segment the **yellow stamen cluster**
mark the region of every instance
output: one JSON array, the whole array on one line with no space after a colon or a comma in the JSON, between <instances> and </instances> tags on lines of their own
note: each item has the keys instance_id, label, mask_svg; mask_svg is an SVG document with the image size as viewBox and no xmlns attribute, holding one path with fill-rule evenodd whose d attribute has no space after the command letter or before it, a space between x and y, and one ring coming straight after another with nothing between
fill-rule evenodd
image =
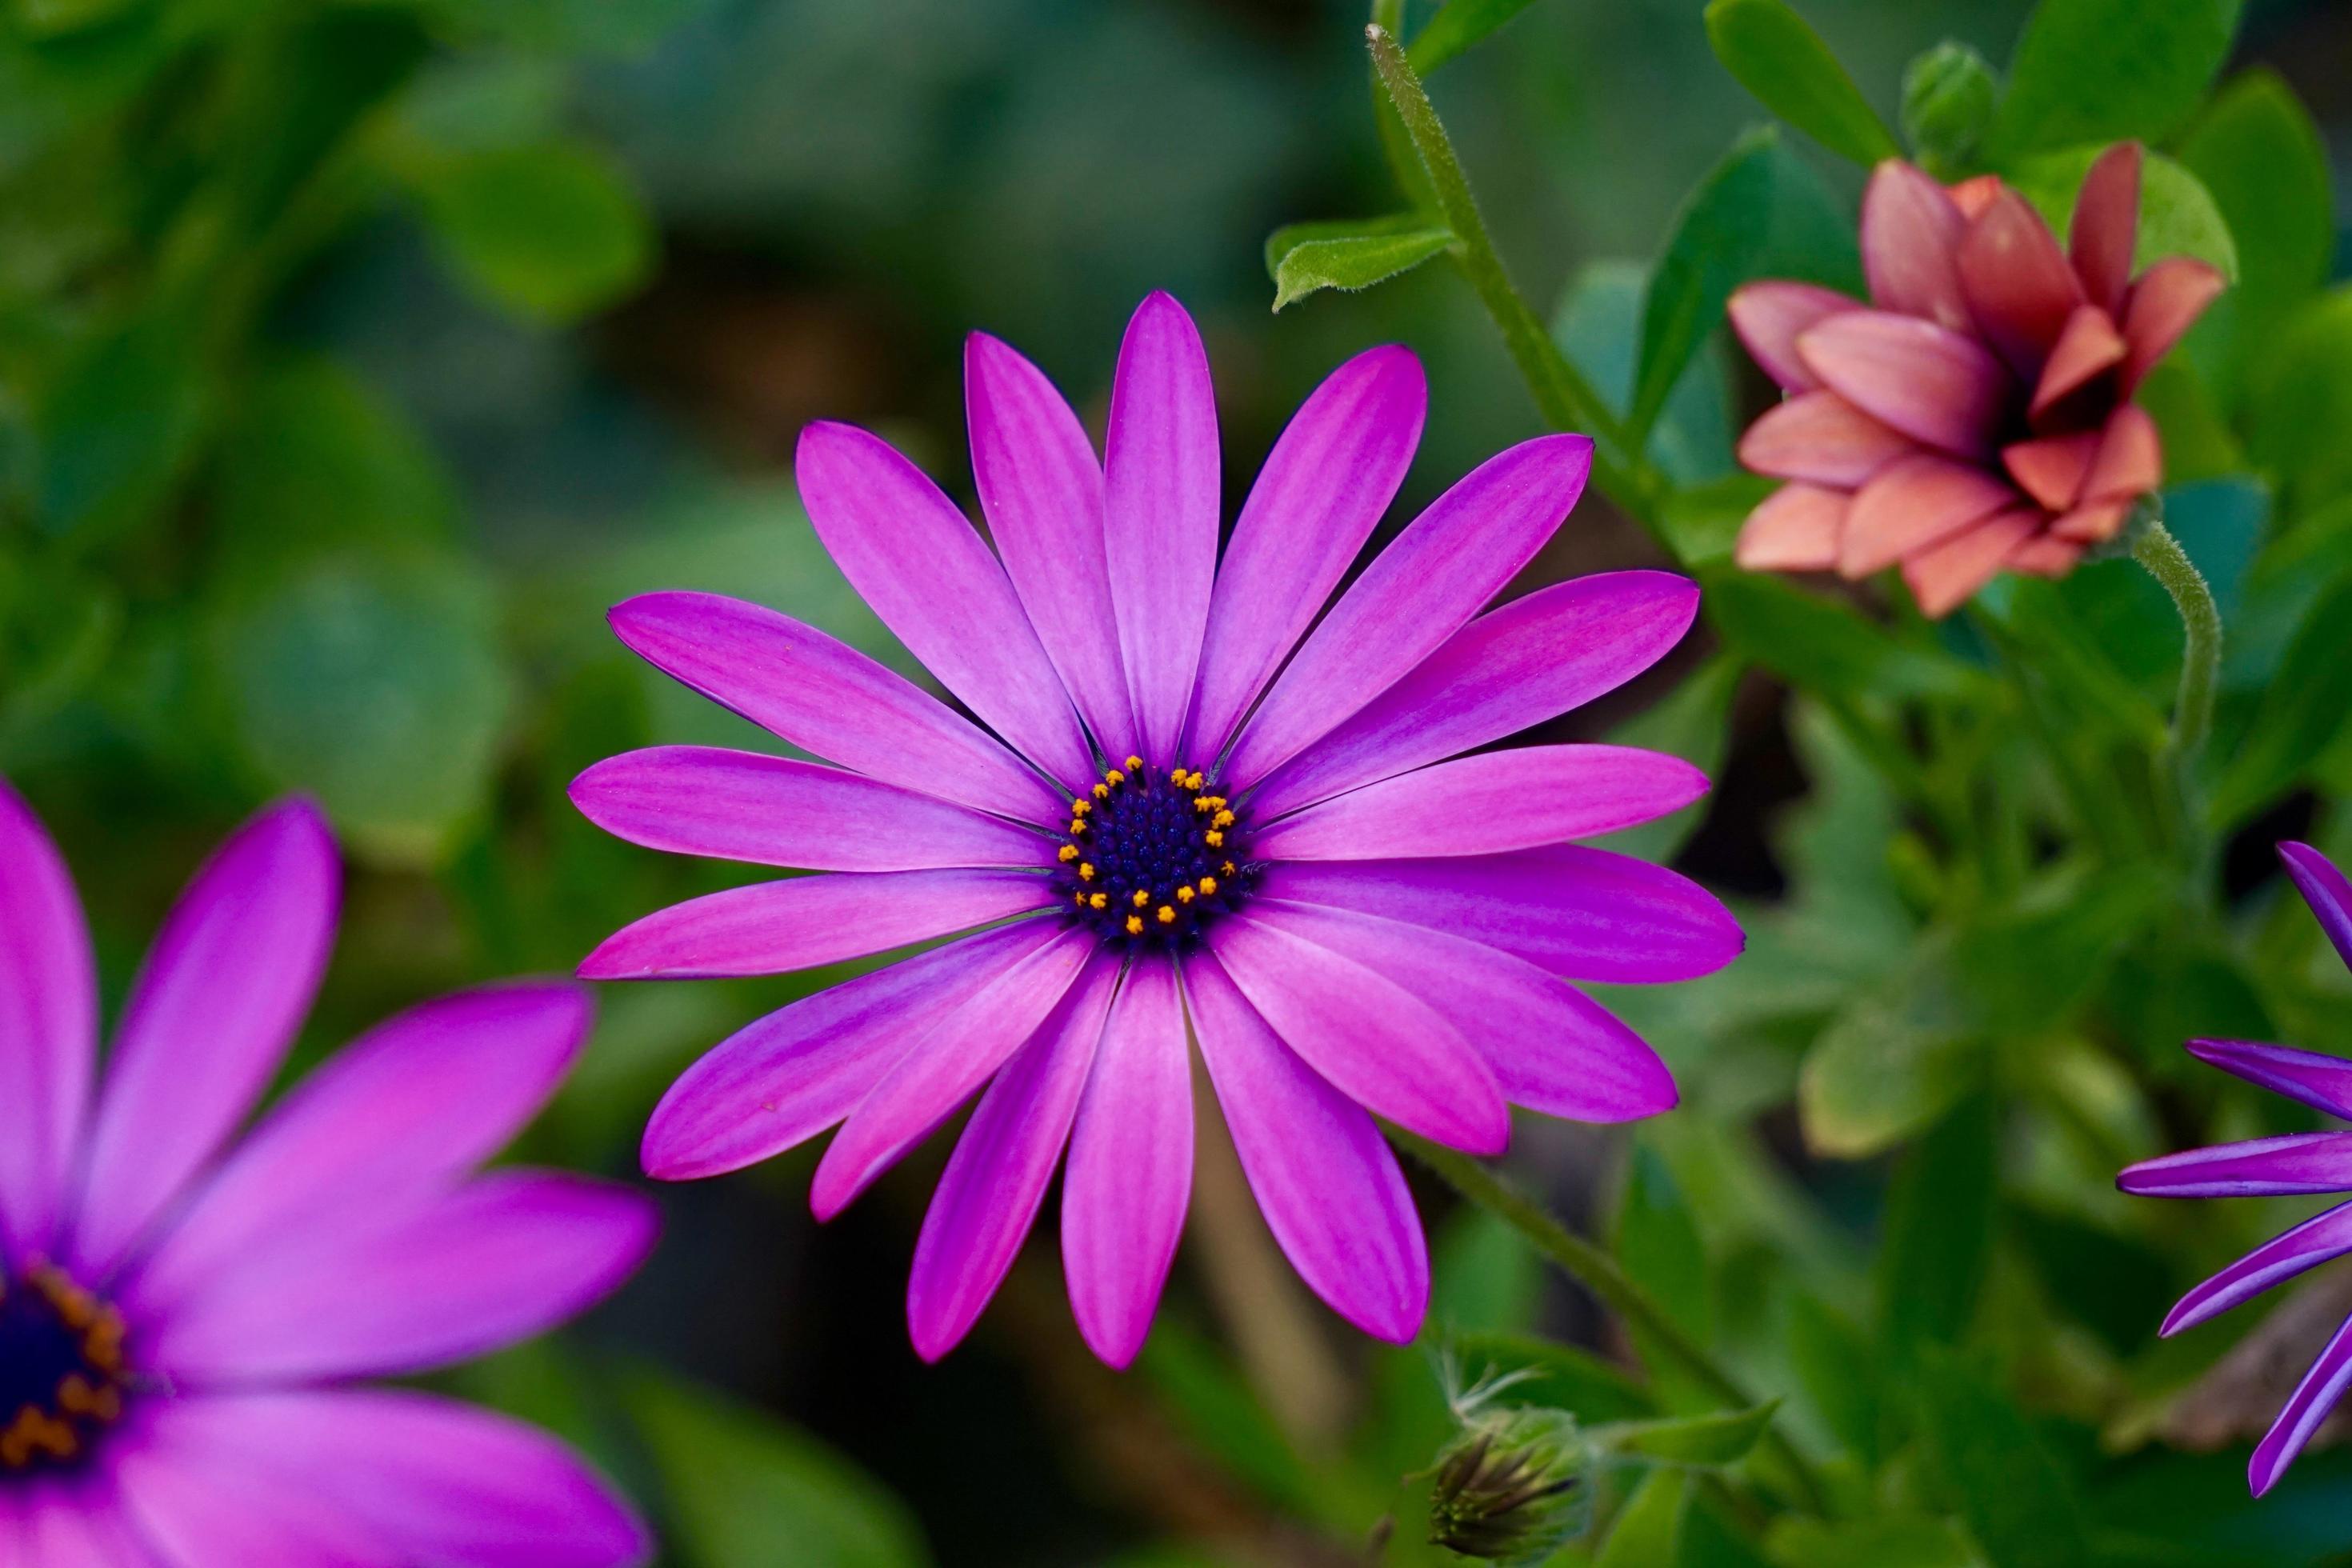
<instances>
[{"instance_id":1,"label":"yellow stamen cluster","mask_svg":"<svg viewBox=\"0 0 2352 1568\"><path fill-rule=\"evenodd\" d=\"M66 1463L79 1457L85 1438L82 1425L108 1425L121 1419L128 1377L124 1355L125 1322L118 1311L51 1265L37 1260L25 1270L23 1280L76 1342L83 1366L62 1375L49 1408L26 1402L0 1428L0 1471L26 1468L42 1458ZM0 1283L0 1304L5 1304L5 1286Z\"/></svg>"},{"instance_id":2,"label":"yellow stamen cluster","mask_svg":"<svg viewBox=\"0 0 2352 1568\"><path fill-rule=\"evenodd\" d=\"M1227 796L1211 793L1205 773L1176 764L1161 769L1131 753L1069 799L1066 841L1055 848L1056 864L1066 871L1055 884L1070 898L1070 907L1108 936L1155 937L1182 942L1243 892L1234 860L1207 858L1215 850L1231 856L1227 835L1241 823Z\"/></svg>"}]
</instances>

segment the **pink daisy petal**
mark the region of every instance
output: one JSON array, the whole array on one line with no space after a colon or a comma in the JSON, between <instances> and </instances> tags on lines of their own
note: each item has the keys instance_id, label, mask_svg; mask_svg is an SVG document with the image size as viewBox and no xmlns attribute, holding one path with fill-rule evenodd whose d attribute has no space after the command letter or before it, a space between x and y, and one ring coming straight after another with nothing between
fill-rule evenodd
<instances>
[{"instance_id":1,"label":"pink daisy petal","mask_svg":"<svg viewBox=\"0 0 2352 1568\"><path fill-rule=\"evenodd\" d=\"M1850 492L1794 480L1782 486L1754 510L1744 522L1734 547L1734 562L1745 570L1795 572L1827 571L1837 566L1846 520L1853 500Z\"/></svg>"},{"instance_id":2,"label":"pink daisy petal","mask_svg":"<svg viewBox=\"0 0 2352 1568\"><path fill-rule=\"evenodd\" d=\"M2082 497L2090 501L2133 500L2157 488L2162 481L2162 457L2159 434L2152 417L2137 405L2124 404L2113 412L2099 437L2098 448L2083 483Z\"/></svg>"},{"instance_id":3,"label":"pink daisy petal","mask_svg":"<svg viewBox=\"0 0 2352 1568\"><path fill-rule=\"evenodd\" d=\"M1829 318L1798 338L1798 353L1823 384L1860 411L1919 442L1963 456L1980 457L1990 452L2012 383L1998 360L1973 338L1916 318L1887 312L1855 310Z\"/></svg>"},{"instance_id":4,"label":"pink daisy petal","mask_svg":"<svg viewBox=\"0 0 2352 1568\"><path fill-rule=\"evenodd\" d=\"M2033 383L2075 308L2084 302L2082 284L2041 216L2014 190L2002 190L1972 221L1957 254L1961 284L1979 329L2021 380Z\"/></svg>"},{"instance_id":5,"label":"pink daisy petal","mask_svg":"<svg viewBox=\"0 0 2352 1568\"><path fill-rule=\"evenodd\" d=\"M1969 525L2017 503L2017 493L1986 468L1927 453L1917 453L1889 465L1855 494L1843 533L1839 568L1849 578L1867 576L1959 532Z\"/></svg>"},{"instance_id":6,"label":"pink daisy petal","mask_svg":"<svg viewBox=\"0 0 2352 1568\"><path fill-rule=\"evenodd\" d=\"M2012 554L2042 527L2042 517L2039 511L2021 510L1996 513L1910 555L1903 561L1903 574L1923 613L1937 619L1957 608L2001 571Z\"/></svg>"},{"instance_id":7,"label":"pink daisy petal","mask_svg":"<svg viewBox=\"0 0 2352 1568\"><path fill-rule=\"evenodd\" d=\"M1865 189L1861 209L1860 237L1863 263L1873 301L1883 310L1924 318L1953 331L1969 331L1971 317L1961 289L1955 255L1967 223L1947 190L1917 168L1895 159L1879 163Z\"/></svg>"},{"instance_id":8,"label":"pink daisy petal","mask_svg":"<svg viewBox=\"0 0 2352 1568\"><path fill-rule=\"evenodd\" d=\"M2123 392L2127 397L2149 372L2179 341L2227 285L2222 274L2207 263L2186 257L2171 257L2155 263L2133 286L2122 319L2122 330L2129 347L2119 374Z\"/></svg>"},{"instance_id":9,"label":"pink daisy petal","mask_svg":"<svg viewBox=\"0 0 2352 1568\"><path fill-rule=\"evenodd\" d=\"M1738 452L1739 462L1755 474L1808 481L1834 489L1852 489L1895 458L1915 449L1915 441L1864 414L1831 391L1816 391L1794 395L1759 416L1740 437Z\"/></svg>"},{"instance_id":10,"label":"pink daisy petal","mask_svg":"<svg viewBox=\"0 0 2352 1568\"><path fill-rule=\"evenodd\" d=\"M2049 411L2123 362L2127 344L2107 312L2097 305L2086 303L2076 307L2069 315L2042 369L2029 405L2029 416L2039 422Z\"/></svg>"},{"instance_id":11,"label":"pink daisy petal","mask_svg":"<svg viewBox=\"0 0 2352 1568\"><path fill-rule=\"evenodd\" d=\"M1765 281L1745 285L1732 293L1727 307L1728 321L1755 362L1786 391L1796 393L1818 388L1822 384L1805 364L1796 347L1799 336L1830 316L1863 308L1854 299L1814 285L1779 281Z\"/></svg>"},{"instance_id":12,"label":"pink daisy petal","mask_svg":"<svg viewBox=\"0 0 2352 1568\"><path fill-rule=\"evenodd\" d=\"M80 904L63 860L28 805L0 779L0 970L8 979L0 988L0 1105L7 1106L8 1132L0 1142L0 1262L49 1252L65 1209L96 1056L97 992L90 943Z\"/></svg>"},{"instance_id":13,"label":"pink daisy petal","mask_svg":"<svg viewBox=\"0 0 2352 1568\"><path fill-rule=\"evenodd\" d=\"M2089 301L2113 315L2122 311L2130 284L2138 223L2143 152L2138 142L2127 142L2112 146L2095 162L2081 188L2073 216L2070 258Z\"/></svg>"},{"instance_id":14,"label":"pink daisy petal","mask_svg":"<svg viewBox=\"0 0 2352 1568\"><path fill-rule=\"evenodd\" d=\"M2083 432L2011 444L2001 451L2002 464L2011 479L2039 505L2054 513L2067 510L2080 495L2102 440L2099 432Z\"/></svg>"}]
</instances>

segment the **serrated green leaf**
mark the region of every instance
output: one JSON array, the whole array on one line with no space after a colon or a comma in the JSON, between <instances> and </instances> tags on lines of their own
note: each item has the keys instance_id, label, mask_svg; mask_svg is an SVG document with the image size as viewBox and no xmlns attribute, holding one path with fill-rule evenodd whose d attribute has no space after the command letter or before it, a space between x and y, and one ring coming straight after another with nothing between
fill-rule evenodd
<instances>
[{"instance_id":1,"label":"serrated green leaf","mask_svg":"<svg viewBox=\"0 0 2352 1568\"><path fill-rule=\"evenodd\" d=\"M1446 0L1412 41L1406 54L1415 71L1424 77L1492 35L1532 4L1532 0Z\"/></svg>"},{"instance_id":2,"label":"serrated green leaf","mask_svg":"<svg viewBox=\"0 0 2352 1568\"><path fill-rule=\"evenodd\" d=\"M1274 310L1324 289L1360 290L1414 268L1454 243L1451 231L1423 214L1404 214L1363 220L1339 220L1290 225L1276 231L1265 243L1266 269L1278 289Z\"/></svg>"},{"instance_id":3,"label":"serrated green leaf","mask_svg":"<svg viewBox=\"0 0 2352 1568\"><path fill-rule=\"evenodd\" d=\"M2237 0L2042 0L2029 18L2008 68L2009 86L1990 136L1989 152L1998 168L2024 154L2074 144L2126 139L2158 141L2191 114L2227 58L2240 9Z\"/></svg>"},{"instance_id":4,"label":"serrated green leaf","mask_svg":"<svg viewBox=\"0 0 2352 1568\"><path fill-rule=\"evenodd\" d=\"M1621 1425L1594 1434L1595 1438L1625 1454L1674 1465L1713 1468L1729 1466L1745 1458L1763 1437L1779 1408L1780 1401L1772 1400L1748 1409Z\"/></svg>"},{"instance_id":5,"label":"serrated green leaf","mask_svg":"<svg viewBox=\"0 0 2352 1568\"><path fill-rule=\"evenodd\" d=\"M1821 37L1784 0L1712 0L1704 16L1710 43L1720 63L1764 106L1834 153L1866 166L1901 154L1893 136Z\"/></svg>"},{"instance_id":6,"label":"serrated green leaf","mask_svg":"<svg viewBox=\"0 0 2352 1568\"><path fill-rule=\"evenodd\" d=\"M655 245L650 219L621 173L604 155L583 144L555 141L425 159L411 174L438 247L457 276L486 298L525 317L554 322L569 321L611 304L636 287L650 268Z\"/></svg>"}]
</instances>

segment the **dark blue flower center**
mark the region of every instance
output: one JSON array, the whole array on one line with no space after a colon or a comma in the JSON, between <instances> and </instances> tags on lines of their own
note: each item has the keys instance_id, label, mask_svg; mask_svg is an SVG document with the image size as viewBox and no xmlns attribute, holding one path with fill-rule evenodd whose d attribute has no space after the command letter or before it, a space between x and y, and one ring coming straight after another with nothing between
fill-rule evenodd
<instances>
[{"instance_id":1,"label":"dark blue flower center","mask_svg":"<svg viewBox=\"0 0 2352 1568\"><path fill-rule=\"evenodd\" d=\"M1173 946L1191 942L1213 919L1246 900L1255 871L1245 853L1246 828L1234 807L1195 769L1150 770L1131 756L1073 803L1066 843L1060 847L1055 879L1060 900L1075 919L1108 940L1132 945Z\"/></svg>"},{"instance_id":2,"label":"dark blue flower center","mask_svg":"<svg viewBox=\"0 0 2352 1568\"><path fill-rule=\"evenodd\" d=\"M53 1266L37 1261L15 1275L0 1274L0 1477L38 1468L72 1467L88 1454L97 1435L121 1418L130 1384L123 1351L124 1323L118 1311Z\"/></svg>"}]
</instances>

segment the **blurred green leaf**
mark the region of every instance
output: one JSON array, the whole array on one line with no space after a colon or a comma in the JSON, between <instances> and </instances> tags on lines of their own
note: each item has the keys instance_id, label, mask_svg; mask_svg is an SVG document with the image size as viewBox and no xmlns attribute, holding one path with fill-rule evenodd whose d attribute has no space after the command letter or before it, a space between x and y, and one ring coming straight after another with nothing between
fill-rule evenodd
<instances>
[{"instance_id":1,"label":"blurred green leaf","mask_svg":"<svg viewBox=\"0 0 2352 1568\"><path fill-rule=\"evenodd\" d=\"M1362 289L1416 267L1453 244L1455 237L1444 225L1423 214L1402 214L1375 218L1293 224L1274 231L1265 243L1265 264L1276 289L1275 310L1323 289Z\"/></svg>"},{"instance_id":2,"label":"blurred green leaf","mask_svg":"<svg viewBox=\"0 0 2352 1568\"><path fill-rule=\"evenodd\" d=\"M456 273L488 299L529 318L565 322L608 306L636 288L651 265L656 242L650 219L619 170L600 153L575 142L543 142L425 160L412 175L434 236Z\"/></svg>"},{"instance_id":3,"label":"blurred green leaf","mask_svg":"<svg viewBox=\"0 0 2352 1568\"><path fill-rule=\"evenodd\" d=\"M1486 39L1531 4L1533 0L1446 0L1415 37L1406 51L1414 71L1424 76Z\"/></svg>"},{"instance_id":4,"label":"blurred green leaf","mask_svg":"<svg viewBox=\"0 0 2352 1568\"><path fill-rule=\"evenodd\" d=\"M1702 572L1706 615L1727 647L1801 688L1836 699L1912 696L1958 690L1971 679L1964 668L1939 655L1906 647L1850 607L1814 595L1775 576L1715 567Z\"/></svg>"},{"instance_id":5,"label":"blurred green leaf","mask_svg":"<svg viewBox=\"0 0 2352 1568\"><path fill-rule=\"evenodd\" d=\"M1519 1233L1505 1220L1482 1208L1466 1205L1450 1218L1433 1240L1430 1319L1454 1332L1518 1332L1533 1328L1544 1277L1540 1259Z\"/></svg>"},{"instance_id":6,"label":"blurred green leaf","mask_svg":"<svg viewBox=\"0 0 2352 1568\"><path fill-rule=\"evenodd\" d=\"M1798 1287L1786 1295L1783 1341L1791 1368L1805 1396L1834 1438L1867 1468L1874 1468L1879 1454L1880 1374L1875 1350L1858 1327L1806 1289Z\"/></svg>"},{"instance_id":7,"label":"blurred green leaf","mask_svg":"<svg viewBox=\"0 0 2352 1568\"><path fill-rule=\"evenodd\" d=\"M1662 1155L1638 1140L1633 1145L1614 1235L1616 1252L1627 1273L1657 1301L1680 1328L1703 1343L1710 1335L1713 1314L1706 1248L1690 1207Z\"/></svg>"},{"instance_id":8,"label":"blurred green leaf","mask_svg":"<svg viewBox=\"0 0 2352 1568\"><path fill-rule=\"evenodd\" d=\"M1979 1075L1981 1053L1944 952L1937 946L1915 952L1909 965L1884 984L1853 994L1804 1056L1798 1084L1798 1106L1806 1145L1816 1153L1833 1158L1861 1158L1883 1152L1942 1114Z\"/></svg>"},{"instance_id":9,"label":"blurred green leaf","mask_svg":"<svg viewBox=\"0 0 2352 1568\"><path fill-rule=\"evenodd\" d=\"M2259 553L2244 584L2242 612L2225 620L2224 687L2257 692L2271 685L2296 633L2304 626L2313 603L2338 578L2352 577L2352 497L2345 497L2304 520L2300 526L2272 541Z\"/></svg>"},{"instance_id":10,"label":"blurred green leaf","mask_svg":"<svg viewBox=\"0 0 2352 1568\"><path fill-rule=\"evenodd\" d=\"M2058 1027L2081 1001L2097 988L2126 942L2173 910L2175 889L2171 874L2153 863L2117 868L2079 868L2042 876L2011 904L1964 928L1953 947L1954 968L1973 1020L1984 1033L2002 1037Z\"/></svg>"},{"instance_id":11,"label":"blurred green leaf","mask_svg":"<svg viewBox=\"0 0 2352 1568\"><path fill-rule=\"evenodd\" d=\"M1205 1452L1214 1456L1238 1479L1278 1506L1316 1517L1320 1514L1331 1479L1306 1462L1275 1418L1265 1408L1244 1379L1220 1358L1210 1342L1185 1324L1162 1317L1136 1363L1136 1373L1151 1386L1172 1421Z\"/></svg>"},{"instance_id":12,"label":"blurred green leaf","mask_svg":"<svg viewBox=\"0 0 2352 1568\"><path fill-rule=\"evenodd\" d=\"M1623 411L1632 394L1636 367L1637 331L1646 280L1643 268L1632 262L1604 260L1587 265L1571 279L1553 313L1549 331L1556 345L1588 378L1616 410ZM1679 486L1716 479L1731 471L1734 464L1728 378L1722 355L1704 344L1673 388L1648 439L1649 452L1663 472Z\"/></svg>"},{"instance_id":13,"label":"blurred green leaf","mask_svg":"<svg viewBox=\"0 0 2352 1568\"><path fill-rule=\"evenodd\" d=\"M1999 83L1989 63L1971 46L1948 39L1914 58L1905 70L1900 118L1905 134L1921 161L1940 175L1967 166L1991 122L1999 94Z\"/></svg>"},{"instance_id":14,"label":"blurred green leaf","mask_svg":"<svg viewBox=\"0 0 2352 1568\"><path fill-rule=\"evenodd\" d=\"M2135 265L2141 269L2166 257L2186 256L2207 261L2234 281L2239 276L2240 259L2231 230L2212 194L2193 172L2163 154L2150 153L2144 157ZM2012 169L2011 180L2062 239L2069 234L2073 212L2082 185L2103 146L2087 144L2024 158Z\"/></svg>"},{"instance_id":15,"label":"blurred green leaf","mask_svg":"<svg viewBox=\"0 0 2352 1568\"><path fill-rule=\"evenodd\" d=\"M2210 387L2184 353L2177 353L2158 363L2140 384L2135 398L2152 416L2158 426L2167 476L2175 482L2190 482L2236 474L2247 467L2244 451Z\"/></svg>"},{"instance_id":16,"label":"blurred green leaf","mask_svg":"<svg viewBox=\"0 0 2352 1568\"><path fill-rule=\"evenodd\" d=\"M1567 1410L1586 1426L1629 1420L1654 1414L1654 1397L1627 1373L1578 1347L1528 1334L1475 1332L1448 1336L1444 1342L1465 1378L1475 1382L1493 1375L1522 1373L1506 1395L1509 1403Z\"/></svg>"},{"instance_id":17,"label":"blurred green leaf","mask_svg":"<svg viewBox=\"0 0 2352 1568\"><path fill-rule=\"evenodd\" d=\"M38 36L63 34L110 21L131 8L142 0L16 0L14 9L19 24L29 33Z\"/></svg>"},{"instance_id":18,"label":"blurred green leaf","mask_svg":"<svg viewBox=\"0 0 2352 1568\"><path fill-rule=\"evenodd\" d=\"M2294 512L2308 510L2352 491L2352 444L2340 437L2352 425L2352 286L2341 286L2303 305L2288 318L2250 371L2245 424L2255 458L2270 468Z\"/></svg>"},{"instance_id":19,"label":"blurred green leaf","mask_svg":"<svg viewBox=\"0 0 2352 1568\"><path fill-rule=\"evenodd\" d=\"M1981 1568L1981 1560L1954 1527L1944 1521L1882 1518L1832 1522L1791 1517L1776 1521L1768 1542L1769 1554L1780 1568Z\"/></svg>"},{"instance_id":20,"label":"blurred green leaf","mask_svg":"<svg viewBox=\"0 0 2352 1568\"><path fill-rule=\"evenodd\" d=\"M1979 1093L1963 1101L1903 1157L1888 1192L1876 1268L1881 1336L1899 1359L1909 1360L1925 1346L1949 1344L1959 1339L1973 1315L1991 1254L1998 1184L1998 1111L1990 1095Z\"/></svg>"},{"instance_id":21,"label":"blurred green leaf","mask_svg":"<svg viewBox=\"0 0 2352 1568\"><path fill-rule=\"evenodd\" d=\"M920 1568L932 1560L914 1522L901 1504L845 1458L779 1419L677 1382L646 1375L630 1388L630 1404L667 1491L677 1547L691 1568Z\"/></svg>"},{"instance_id":22,"label":"blurred green leaf","mask_svg":"<svg viewBox=\"0 0 2352 1568\"><path fill-rule=\"evenodd\" d=\"M1894 138L1823 41L1784 0L1711 0L1704 16L1710 44L1725 68L1767 108L1832 151L1865 166L1901 154Z\"/></svg>"},{"instance_id":23,"label":"blurred green leaf","mask_svg":"<svg viewBox=\"0 0 2352 1568\"><path fill-rule=\"evenodd\" d=\"M2210 193L2231 233L2241 262L2240 287L2215 302L2210 313L2221 320L2240 355L2259 352L2278 322L2326 279L2336 246L2331 176L2320 132L2291 89L2273 72L2259 68L2239 74L2210 104L2178 146L2178 157Z\"/></svg>"},{"instance_id":24,"label":"blurred green leaf","mask_svg":"<svg viewBox=\"0 0 2352 1568\"><path fill-rule=\"evenodd\" d=\"M1684 1472L1668 1468L1654 1469L1643 1479L1618 1514L1597 1560L1597 1568L1676 1568L1682 1527L1688 1500L1688 1479Z\"/></svg>"},{"instance_id":25,"label":"blurred green leaf","mask_svg":"<svg viewBox=\"0 0 2352 1568\"><path fill-rule=\"evenodd\" d=\"M0 765L5 765L28 728L50 717L90 686L115 647L125 620L121 595L102 579L62 573L36 575L0 569Z\"/></svg>"},{"instance_id":26,"label":"blurred green leaf","mask_svg":"<svg viewBox=\"0 0 2352 1568\"><path fill-rule=\"evenodd\" d=\"M1724 1467L1738 1463L1752 1452L1769 1426L1780 1403L1775 1399L1743 1411L1725 1411L1698 1415L1621 1425L1592 1434L1597 1439L1622 1453L1669 1464L1695 1467Z\"/></svg>"},{"instance_id":27,"label":"blurred green leaf","mask_svg":"<svg viewBox=\"0 0 2352 1568\"><path fill-rule=\"evenodd\" d=\"M2346 655L2346 629L2352 622L2352 577L2339 579L2315 602L2285 654L2243 739L2224 763L2211 803L2212 819L2224 826L2240 822L2293 786L2352 722L2352 658Z\"/></svg>"},{"instance_id":28,"label":"blurred green leaf","mask_svg":"<svg viewBox=\"0 0 2352 1568\"><path fill-rule=\"evenodd\" d=\"M1745 472L1730 474L1713 482L1676 489L1664 500L1659 520L1661 537L1685 567L1719 566L1731 561L1738 532L1753 510L1777 489L1777 482ZM1673 403L1670 399L1667 417L1672 418Z\"/></svg>"},{"instance_id":29,"label":"blurred green leaf","mask_svg":"<svg viewBox=\"0 0 2352 1568\"><path fill-rule=\"evenodd\" d=\"M2119 1354L2129 1355L2152 1341L2160 1321L2159 1307L2176 1293L2175 1273L2162 1256L2143 1243L2078 1217L2045 1206L2011 1205L2007 1213L2008 1226L2045 1286L2045 1298L2058 1310L2088 1327Z\"/></svg>"},{"instance_id":30,"label":"blurred green leaf","mask_svg":"<svg viewBox=\"0 0 2352 1568\"><path fill-rule=\"evenodd\" d=\"M2103 142L2127 138L2158 141L2191 114L2227 57L2238 16L2239 0L2041 0L2027 23L2009 65L2009 88L1995 120L1988 149L1997 167L2021 155L2078 142Z\"/></svg>"},{"instance_id":31,"label":"blurred green leaf","mask_svg":"<svg viewBox=\"0 0 2352 1568\"><path fill-rule=\"evenodd\" d=\"M1729 739L1729 711L1745 667L1737 658L1719 654L1694 670L1654 705L1608 732L1608 742L1675 755L1716 777L1721 771ZM1661 819L1606 837L1605 847L1656 862L1670 861L1704 819L1707 803L1701 801Z\"/></svg>"},{"instance_id":32,"label":"blurred green leaf","mask_svg":"<svg viewBox=\"0 0 2352 1568\"><path fill-rule=\"evenodd\" d=\"M1939 1489L1952 1499L1994 1568L2082 1568L2090 1561L2079 1507L2066 1477L1993 1378L1948 1354L1930 1353L1921 1364L1918 1387L1928 1466Z\"/></svg>"},{"instance_id":33,"label":"blurred green leaf","mask_svg":"<svg viewBox=\"0 0 2352 1568\"><path fill-rule=\"evenodd\" d=\"M1781 144L1776 130L1765 126L1744 135L1685 200L1654 268L1643 304L1640 352L1627 424L1636 436L1646 436L1701 342L1722 321L1726 303L1738 286L1759 278L1792 278L1852 288L1858 280L1859 264L1852 219L1816 174Z\"/></svg>"},{"instance_id":34,"label":"blurred green leaf","mask_svg":"<svg viewBox=\"0 0 2352 1568\"><path fill-rule=\"evenodd\" d=\"M38 471L36 507L40 526L51 535L112 533L152 515L195 448L212 394L192 331L179 320L156 315L93 340L71 360L40 398L35 423Z\"/></svg>"}]
</instances>

